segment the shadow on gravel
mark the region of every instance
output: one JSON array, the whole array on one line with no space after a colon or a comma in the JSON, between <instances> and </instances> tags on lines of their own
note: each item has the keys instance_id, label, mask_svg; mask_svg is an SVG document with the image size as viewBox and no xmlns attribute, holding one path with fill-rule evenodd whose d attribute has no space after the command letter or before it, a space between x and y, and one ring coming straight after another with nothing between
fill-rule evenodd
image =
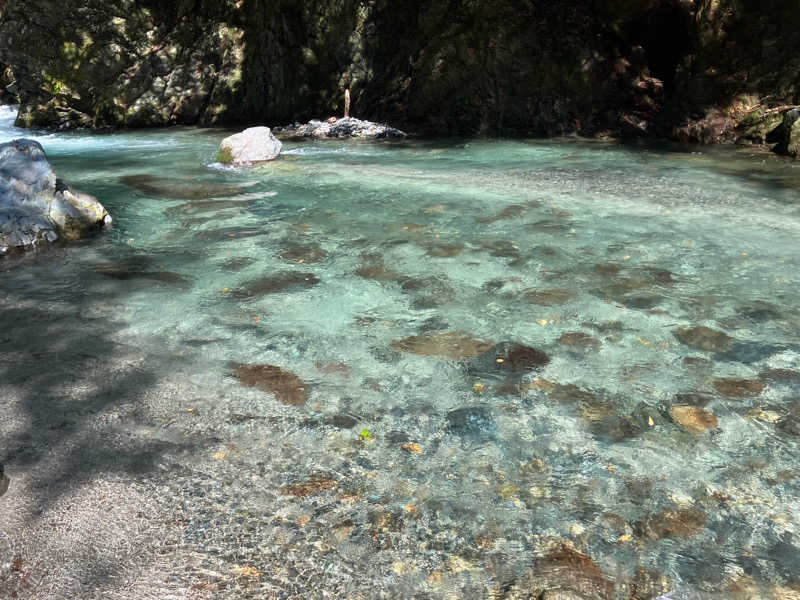
<instances>
[{"instance_id":1,"label":"shadow on gravel","mask_svg":"<svg viewBox=\"0 0 800 600\"><path fill-rule=\"evenodd\" d=\"M120 408L133 406L158 380L134 349L115 344L107 335L108 324L83 316L79 304L45 302L41 308L34 302L21 300L16 307L13 296L6 295L0 313L0 386L5 390L4 429L12 431L0 450L0 462L14 465L16 470L27 468L45 459L58 466L45 485L53 492L64 486L71 486L101 471L141 472L150 469L161 449L158 443L146 443L110 438L113 429L118 427L122 418Z\"/></svg>"},{"instance_id":2,"label":"shadow on gravel","mask_svg":"<svg viewBox=\"0 0 800 600\"><path fill-rule=\"evenodd\" d=\"M118 342L114 333L127 324L115 314L114 306L120 306L132 287L108 283L74 258L76 249L57 249L0 274L0 460L11 479L9 491L0 500L0 526L15 542L15 557L0 556L0 568L21 569L23 554L27 566L35 559L41 564L35 567L39 578L73 576L91 580L92 587L110 581L120 566L103 550L105 541L95 540L90 552L76 546L73 556L56 556L59 550L40 547L48 541L69 548L71 536L82 534L60 531L50 521L55 513L74 520L76 531L89 517L112 539L124 538L129 515L139 517L135 497L102 497L106 494L140 482L154 474L165 450L179 450L185 442L161 441L135 430L153 420L146 412L146 398L153 393L164 367L160 359L139 348ZM0 571L0 596L4 597L4 574ZM104 511L115 510L116 517L104 515Z\"/></svg>"}]
</instances>

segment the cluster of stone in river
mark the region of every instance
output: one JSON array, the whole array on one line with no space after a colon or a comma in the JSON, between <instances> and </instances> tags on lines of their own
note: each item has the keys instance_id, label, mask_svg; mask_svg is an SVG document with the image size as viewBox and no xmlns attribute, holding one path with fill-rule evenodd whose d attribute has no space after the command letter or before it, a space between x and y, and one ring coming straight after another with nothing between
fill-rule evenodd
<instances>
[{"instance_id":1,"label":"cluster of stone in river","mask_svg":"<svg viewBox=\"0 0 800 600\"><path fill-rule=\"evenodd\" d=\"M630 409L608 392L545 379L539 374L551 361L553 352L597 352L619 334L619 323L586 323L587 331L564 331L548 349L531 347L511 340L497 342L474 337L469 332L448 327L447 322L429 323L416 334L392 341L391 351L451 362L462 371L464 391L475 399L442 415L441 429L469 443L498 442L498 411L506 410L501 399L513 396L525 402L543 402L570 408L576 418L598 439L617 444L657 429L674 428L676 436L705 436L719 429L721 421L710 406L722 399L747 419L759 420L785 435L800 436L800 408L790 410L749 403L737 408L736 401L759 399L768 387L800 381L800 373L791 369L765 369L755 378L711 376L707 388L676 394L669 405L653 405L643 400ZM669 575L641 567L632 577L619 578L605 571L583 547L578 539L546 538L538 541L529 574L511 576L496 588L497 597L575 600L626 598L653 599L675 590ZM640 547L699 536L705 529L713 512L731 501L722 495L675 501L631 521L609 512L598 517L600 525L613 543ZM746 365L752 348L726 332L703 325L673 328L674 339L688 350L702 354L686 357L686 368L707 368L716 361L731 363L738 355ZM453 294L445 285L433 290L435 281L405 276L386 266L379 255L367 254L356 275L378 282L395 284L426 307L450 302ZM232 374L243 383L273 394L281 402L307 394L311 386L275 365L238 366ZM405 512L375 512L368 533L380 548L392 549L400 534L419 526L419 508L409 505ZM335 477L325 474L284 486L283 493L302 500L333 496L352 502L353 495ZM558 306L574 299L574 292L557 288L515 291L514 284L500 281L492 285L497 293L518 294L536 306ZM553 492L541 484L522 489L517 483L500 483L497 487L497 498L532 508ZM288 271L266 285L256 282L248 286L256 294L299 290L319 283L311 273ZM775 598L792 593L790 588L762 585L733 577L727 585L735 598L761 594ZM384 444L396 445L398 451L425 455L426 447L399 430L385 435ZM653 310L659 302L631 301L631 293L643 284L623 279L617 301L639 310ZM327 256L314 246L306 253L291 247L280 254L291 262L325 260ZM674 285L675 276L663 270L649 269L637 276L653 285ZM358 428L359 419L339 414L326 422L337 427ZM631 480L631 494L648 494L653 482ZM322 374L349 373L348 365L316 365ZM622 270L603 265L595 269L604 276L617 277ZM474 539L475 548L494 546L491 535ZM532 473L545 473L551 468L542 461L530 468ZM433 585L447 581L447 572L428 577ZM416 567L395 562L397 573L404 574ZM447 258L450 252L428 250L430 256ZM452 568L458 571L461 560L454 556ZM766 357L782 347L764 349Z\"/></svg>"},{"instance_id":2,"label":"cluster of stone in river","mask_svg":"<svg viewBox=\"0 0 800 600\"><path fill-rule=\"evenodd\" d=\"M651 406L642 402L631 411L620 414L615 399L598 390L581 389L572 384L561 384L532 376L551 359L544 351L507 341L499 343L474 338L467 332L449 329L447 323L389 344L394 351L461 361L466 387L482 397L536 395L557 403L575 405L578 415L596 435L619 442L661 424L671 423L694 435L718 428L718 420L711 410L703 407L715 396L733 399L757 398L771 382L792 381L799 375L788 369L766 372L759 378L711 377L709 389L678 395L670 406ZM638 268L611 262L594 264L593 272L602 281L593 293L631 309L657 311L661 297L651 291L674 285L680 279L664 268ZM125 176L122 182L142 192L177 199L192 199L191 203L168 209L172 212L188 215L249 206L248 200L205 200L210 198L242 194L246 188L203 182L181 182L145 175ZM382 254L365 252L355 276L399 286L401 291L412 296L412 307L423 310L452 302L456 293L445 277L413 278L386 266ZM725 332L702 325L674 328L674 338L689 349L705 353L715 360L752 363L784 349L780 346L742 342ZM311 389L293 375L274 365L239 365L234 373L244 384L273 394L280 400L294 398L289 404L302 404L297 389ZM235 300L255 299L268 294L301 292L319 284L321 280L313 271L289 270L245 282L228 293ZM515 262L521 259L519 251L510 243L485 241L480 247L430 241L419 226L411 224L403 226L400 231L426 248L428 257L448 259L467 251L480 251ZM115 263L96 264L94 271L106 277L185 287L192 285L187 277L168 271L153 269L152 261L134 258ZM506 297L518 297L536 306L557 307L576 299L575 290L555 287L520 289L513 280L495 280L486 284L486 291ZM615 333L609 324L585 323L600 336L581 331L564 331L555 343L566 352L599 352L606 340L614 340ZM318 243L292 242L277 253L287 264L312 265L326 260L329 254ZM490 411L468 408L447 418L450 431L472 431L481 423L492 429ZM533 209L535 205L514 205L480 221L487 224L518 217ZM210 231L219 239L238 239L261 232L222 228ZM768 307L759 306L742 310L744 317L757 320L775 318ZM793 431L796 415L779 413L773 420L785 431ZM231 258L225 267L234 272L251 264L252 258ZM548 229L563 221L536 221L535 227ZM687 366L700 365L708 359L690 355ZM548 257L558 253L543 246L536 251Z\"/></svg>"},{"instance_id":3,"label":"cluster of stone in river","mask_svg":"<svg viewBox=\"0 0 800 600\"><path fill-rule=\"evenodd\" d=\"M621 398L621 392L550 376L547 368L561 360L580 360L600 354L629 336L629 324L616 319L544 323L556 330L547 343L531 346L517 339L486 339L437 313L459 301L459 284L445 274L409 274L372 245L353 243L358 263L348 275L398 293L413 311L428 311L416 328L370 349L380 363L399 366L406 359L431 361L454 372L460 405L442 410L432 406L419 410L441 434L471 449L502 444L503 418L542 405L570 418L587 436L608 445L663 436L677 447L702 444L721 434L730 414L752 421L783 437L800 437L800 402L773 402L772 390L786 395L800 383L800 370L756 365L787 349L785 345L749 341L734 325L780 321L786 313L766 302L744 303L727 322L714 318L713 299L698 297L679 301L697 321L670 324L664 347L679 348L678 369L689 375L684 389L663 400ZM449 559L426 579L429 585L441 590L482 560L497 570L495 597L582 600L597 598L654 599L673 590L675 574L642 567L631 576L619 577L602 566L602 557L583 527L576 524L570 538L545 536L524 550L532 554L527 574L505 572L498 556L507 551L504 528L471 524L466 541L448 533L453 523L413 503L399 509L383 496L374 501L366 523L352 517L352 505L367 501L367 494L346 475L323 470L285 482L277 489L298 510L297 528L312 527L319 511L342 515L324 530L342 544L371 544L370 548L396 550L428 527L433 531L425 541ZM368 451L373 446L394 452L395 464L428 459L434 445L394 420L390 431L363 431L364 415L341 408L316 410L313 404L324 404L324 388L333 380L351 383L359 378L359 365L328 361L300 367L278 361L229 364L228 374L246 388L261 391L287 411L301 412L300 425L353 435L343 453L349 461L368 472L378 472ZM617 553L634 553L704 536L721 513L728 514L743 500L709 487L689 497L664 496L656 473L651 477L618 477L630 500L648 508L631 518L587 502L586 514L573 515ZM562 273L541 272L539 285L531 287L520 278L498 277L483 284L479 292L554 315L586 295L617 310L664 318L672 290L682 283L682 276L663 268L624 261L591 261L579 267L584 289L568 286ZM230 273L249 273L223 292L221 301L246 306L272 296L312 293L329 283L323 267L335 259L336 252L295 224L277 248L270 244L270 254L285 266L260 276L249 272L255 262L248 256L229 256L222 266ZM388 245L399 239L415 246L430 262L467 260L486 255L517 268L541 262L559 262L564 250L544 243L525 251L509 240L487 235L480 239L442 241L419 223L390 224ZM565 503L553 459L524 460L513 476L496 472L491 483L495 500L529 511L544 510L541 505ZM142 192L168 194L190 202L166 209L198 225L209 220L207 212L247 210L250 200L208 200L230 191L187 182L172 192L160 181L145 177L124 181ZM98 276L163 285L188 286L192 280L155 267L155 262L130 260L95 265ZM777 585L765 589L742 574L719 574L734 597L777 597L795 592ZM531 230L548 235L569 235L573 225L564 211L533 220ZM259 236L249 227L220 227L194 234L209 244ZM487 226L524 216L540 207L519 203L478 221ZM387 383L362 376L360 393L387 394ZM788 485L796 475L786 470L769 474L772 486ZM381 322L375 315L358 315L352 325L366 329ZM412 573L421 566L400 561L393 566L398 576ZM630 382L644 376L634 364L619 371ZM230 416L235 425L258 419L260 415L241 412ZM569 490L577 496L597 490ZM731 367L746 366L748 376Z\"/></svg>"}]
</instances>

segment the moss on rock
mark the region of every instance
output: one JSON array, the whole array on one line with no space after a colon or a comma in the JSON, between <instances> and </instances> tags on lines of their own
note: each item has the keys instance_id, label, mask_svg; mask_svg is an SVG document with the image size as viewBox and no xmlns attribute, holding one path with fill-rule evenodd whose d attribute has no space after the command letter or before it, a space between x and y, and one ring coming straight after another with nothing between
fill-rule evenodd
<instances>
[{"instance_id":1,"label":"moss on rock","mask_svg":"<svg viewBox=\"0 0 800 600\"><path fill-rule=\"evenodd\" d=\"M233 163L233 156L230 147L221 147L218 152L216 156L216 161L222 164L229 165Z\"/></svg>"}]
</instances>

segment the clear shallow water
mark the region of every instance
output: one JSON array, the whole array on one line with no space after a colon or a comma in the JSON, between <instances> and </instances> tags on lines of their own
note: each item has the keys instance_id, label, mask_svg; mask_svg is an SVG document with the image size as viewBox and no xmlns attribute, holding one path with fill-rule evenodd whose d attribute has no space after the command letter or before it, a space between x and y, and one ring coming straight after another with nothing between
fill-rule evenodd
<instances>
[{"instance_id":1,"label":"clear shallow water","mask_svg":"<svg viewBox=\"0 0 800 600\"><path fill-rule=\"evenodd\" d=\"M295 543L326 541L332 552L316 558L327 570L366 574L380 591L397 595L462 593L467 598L516 585L541 565L572 564L551 550L564 539L626 590L645 569L652 594L682 589L723 592L737 586L793 589L800 584L800 549L797 448L800 431L800 167L730 149L691 154L586 142L493 141L287 144L280 160L249 171L223 170L212 165L222 131L174 129L95 136L81 133L37 135L60 176L100 199L114 218L114 229L93 240L43 254L2 274L8 299L74 308L76 341L93 321L103 321L113 342L159 360L147 362L151 376L202 387L213 400L176 398L176 405L235 416L219 439L242 450L232 460L243 480L226 486L230 505L277 511L290 523L310 513L320 525L293 532ZM474 358L498 342L513 342L545 352L550 360L509 374L508 353ZM308 401L295 407L248 383L260 379L241 365L272 365L285 374L260 385L298 394L297 376ZM0 108L0 142L27 134L12 127L7 109ZM187 541L204 550L203 517L187 527ZM160 426L165 438L193 433L180 422ZM307 494L286 486L312 480L318 487ZM267 482L254 487L245 481L254 471Z\"/></svg>"}]
</instances>

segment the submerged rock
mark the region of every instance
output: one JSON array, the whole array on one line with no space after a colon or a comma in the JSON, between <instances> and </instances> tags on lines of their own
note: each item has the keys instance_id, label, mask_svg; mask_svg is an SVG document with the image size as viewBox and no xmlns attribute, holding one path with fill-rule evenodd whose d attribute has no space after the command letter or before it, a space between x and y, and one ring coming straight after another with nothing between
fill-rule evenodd
<instances>
[{"instance_id":1,"label":"submerged rock","mask_svg":"<svg viewBox=\"0 0 800 600\"><path fill-rule=\"evenodd\" d=\"M652 279L654 283L662 285L670 285L677 282L673 273L669 270L651 267L645 270Z\"/></svg>"},{"instance_id":2,"label":"submerged rock","mask_svg":"<svg viewBox=\"0 0 800 600\"><path fill-rule=\"evenodd\" d=\"M387 125L348 117L329 121L312 120L305 124L298 124L276 128L275 132L279 137L287 139L303 139L348 138L371 139L404 139L408 134Z\"/></svg>"},{"instance_id":3,"label":"submerged rock","mask_svg":"<svg viewBox=\"0 0 800 600\"><path fill-rule=\"evenodd\" d=\"M340 429L351 429L357 425L360 420L351 415L343 414L337 414L329 417L325 420L326 423Z\"/></svg>"},{"instance_id":4,"label":"submerged rock","mask_svg":"<svg viewBox=\"0 0 800 600\"><path fill-rule=\"evenodd\" d=\"M411 306L416 310L425 310L438 307L454 301L458 293L443 274L442 276L417 277L401 276L398 280L402 291L412 297Z\"/></svg>"},{"instance_id":5,"label":"submerged rock","mask_svg":"<svg viewBox=\"0 0 800 600\"><path fill-rule=\"evenodd\" d=\"M405 277L399 273L385 266L382 255L364 252L361 256L365 263L356 271L356 275L365 279L380 281L399 281Z\"/></svg>"},{"instance_id":6,"label":"submerged rock","mask_svg":"<svg viewBox=\"0 0 800 600\"><path fill-rule=\"evenodd\" d=\"M210 242L215 242L251 238L266 235L268 232L261 227L237 227L225 227L205 230L197 232L193 237L198 240Z\"/></svg>"},{"instance_id":7,"label":"submerged rock","mask_svg":"<svg viewBox=\"0 0 800 600\"><path fill-rule=\"evenodd\" d=\"M168 208L165 212L168 214L175 214L185 216L216 212L221 210L230 209L244 209L252 204L252 200L201 200L199 201L191 202ZM231 186L224 186L228 189L233 190L244 190L244 188L239 188ZM236 195L233 193L224 195ZM204 185L205 189L209 186ZM242 192L234 192L237 194Z\"/></svg>"},{"instance_id":8,"label":"submerged rock","mask_svg":"<svg viewBox=\"0 0 800 600\"><path fill-rule=\"evenodd\" d=\"M246 283L244 287L236 289L232 292L232 296L236 298L250 298L274 293L289 292L297 291L315 286L321 281L312 273L290 271L273 276L269 276Z\"/></svg>"},{"instance_id":9,"label":"submerged rock","mask_svg":"<svg viewBox=\"0 0 800 600\"><path fill-rule=\"evenodd\" d=\"M777 424L778 430L786 434L796 437L800 437L800 403L796 403L787 414L780 418Z\"/></svg>"},{"instance_id":10,"label":"submerged rock","mask_svg":"<svg viewBox=\"0 0 800 600\"><path fill-rule=\"evenodd\" d=\"M756 323L764 323L770 321L775 321L783 319L787 316L781 312L779 307L770 303L763 301L755 301L742 306L737 311L738 315L746 319Z\"/></svg>"},{"instance_id":11,"label":"submerged rock","mask_svg":"<svg viewBox=\"0 0 800 600\"><path fill-rule=\"evenodd\" d=\"M639 536L651 540L657 540L666 538L689 537L700 533L705 527L707 516L704 512L696 508L674 508L652 515L636 525L634 528Z\"/></svg>"},{"instance_id":12,"label":"submerged rock","mask_svg":"<svg viewBox=\"0 0 800 600\"><path fill-rule=\"evenodd\" d=\"M309 245L303 245L287 247L279 253L280 258L288 262L301 264L306 263L315 263L323 261L328 257L328 253L317 244L311 244Z\"/></svg>"},{"instance_id":13,"label":"submerged rock","mask_svg":"<svg viewBox=\"0 0 800 600\"><path fill-rule=\"evenodd\" d=\"M239 271L255 263L256 262L255 258L251 257L236 257L225 260L222 264L223 269L227 271L232 271L234 272Z\"/></svg>"},{"instance_id":14,"label":"submerged rock","mask_svg":"<svg viewBox=\"0 0 800 600\"><path fill-rule=\"evenodd\" d=\"M510 240L499 240L485 240L480 243L480 247L485 250L488 251L491 256L501 258L508 258L517 260L521 259L521 255L518 245L511 241Z\"/></svg>"},{"instance_id":15,"label":"submerged rock","mask_svg":"<svg viewBox=\"0 0 800 600\"><path fill-rule=\"evenodd\" d=\"M245 166L250 166L276 159L282 150L282 143L274 136L269 128L261 126L249 128L239 133L223 139L220 144L217 156L218 162L238 167Z\"/></svg>"},{"instance_id":16,"label":"submerged rock","mask_svg":"<svg viewBox=\"0 0 800 600\"><path fill-rule=\"evenodd\" d=\"M240 195L247 191L244 187L231 185L210 181L155 176L150 174L137 174L120 177L120 182L141 192L146 195L180 200L202 200ZM214 203L193 203L174 207L171 211L193 213L202 210L213 210L246 205L248 201L233 201L226 205L221 201Z\"/></svg>"},{"instance_id":17,"label":"submerged rock","mask_svg":"<svg viewBox=\"0 0 800 600\"><path fill-rule=\"evenodd\" d=\"M583 417L593 435L612 442L622 442L636 437L648 430L664 423L665 419L657 408L641 402L628 414L617 414L618 407L616 402L602 401L580 401L579 406Z\"/></svg>"},{"instance_id":18,"label":"submerged rock","mask_svg":"<svg viewBox=\"0 0 800 600\"><path fill-rule=\"evenodd\" d=\"M760 378L778 384L790 384L800 382L800 371L796 371L791 369L781 368L777 368L775 369L767 369L760 374Z\"/></svg>"},{"instance_id":19,"label":"submerged rock","mask_svg":"<svg viewBox=\"0 0 800 600\"><path fill-rule=\"evenodd\" d=\"M685 366L691 369L700 371L709 369L713 365L712 361L703 357L695 356L687 356L681 361Z\"/></svg>"},{"instance_id":20,"label":"submerged rock","mask_svg":"<svg viewBox=\"0 0 800 600\"><path fill-rule=\"evenodd\" d=\"M438 243L434 244L426 245L426 254L431 257L438 258L448 258L458 256L465 248L464 244L456 243L451 244Z\"/></svg>"},{"instance_id":21,"label":"submerged rock","mask_svg":"<svg viewBox=\"0 0 800 600\"><path fill-rule=\"evenodd\" d=\"M496 214L492 216L477 219L477 222L481 224L490 224L499 221L516 219L522 217L527 211L529 207L524 205L515 204L506 207Z\"/></svg>"},{"instance_id":22,"label":"submerged rock","mask_svg":"<svg viewBox=\"0 0 800 600\"><path fill-rule=\"evenodd\" d=\"M677 394L675 398L676 404L703 407L707 405L713 399L712 395L694 392L688 392Z\"/></svg>"},{"instance_id":23,"label":"submerged rock","mask_svg":"<svg viewBox=\"0 0 800 600\"><path fill-rule=\"evenodd\" d=\"M701 433L718 426L718 421L716 416L711 412L707 410L696 406L686 405L674 405L669 409L669 413L672 420L686 430L692 433Z\"/></svg>"},{"instance_id":24,"label":"submerged rock","mask_svg":"<svg viewBox=\"0 0 800 600\"><path fill-rule=\"evenodd\" d=\"M675 337L682 343L692 348L700 350L709 351L723 352L729 349L735 339L723 332L704 326L694 326L696 327L682 328L674 332Z\"/></svg>"},{"instance_id":25,"label":"submerged rock","mask_svg":"<svg viewBox=\"0 0 800 600\"><path fill-rule=\"evenodd\" d=\"M433 331L392 342L391 347L396 350L427 356L436 356L454 359L462 359L477 356L491 347L491 343L473 338L468 333L457 331L442 332L438 331Z\"/></svg>"},{"instance_id":26,"label":"submerged rock","mask_svg":"<svg viewBox=\"0 0 800 600\"><path fill-rule=\"evenodd\" d=\"M602 276L611 277L618 275L622 269L621 265L614 263L600 263L594 265L594 271L598 274Z\"/></svg>"},{"instance_id":27,"label":"submerged rock","mask_svg":"<svg viewBox=\"0 0 800 600\"><path fill-rule=\"evenodd\" d=\"M491 437L496 431L496 424L490 409L483 406L473 406L453 410L447 413L447 417L448 429L452 432L463 437Z\"/></svg>"},{"instance_id":28,"label":"submerged rock","mask_svg":"<svg viewBox=\"0 0 800 600\"><path fill-rule=\"evenodd\" d=\"M563 305L576 297L575 292L565 289L551 289L549 290L530 290L525 292L524 298L531 303L542 306L548 306Z\"/></svg>"},{"instance_id":29,"label":"submerged rock","mask_svg":"<svg viewBox=\"0 0 800 600\"><path fill-rule=\"evenodd\" d=\"M504 377L509 375L520 376L539 369L547 365L550 361L550 357L542 351L521 344L510 342L502 342L493 346L483 353L468 362L467 371L469 375L479 377Z\"/></svg>"},{"instance_id":30,"label":"submerged rock","mask_svg":"<svg viewBox=\"0 0 800 600\"><path fill-rule=\"evenodd\" d=\"M319 361L314 363L315 368L322 373L333 375L339 375L345 377L351 374L351 367L346 363L339 361Z\"/></svg>"},{"instance_id":31,"label":"submerged rock","mask_svg":"<svg viewBox=\"0 0 800 600\"><path fill-rule=\"evenodd\" d=\"M338 481L330 476L322 475L311 477L311 478L305 481L287 485L281 488L281 492L286 495L290 495L300 498L305 498L310 496L317 495L323 492L332 490L338 488Z\"/></svg>"},{"instance_id":32,"label":"submerged rock","mask_svg":"<svg viewBox=\"0 0 800 600\"><path fill-rule=\"evenodd\" d=\"M555 384L551 389L547 390L549 399L563 404L580 403L596 404L601 402L600 398L594 393L588 390L583 389L574 384Z\"/></svg>"},{"instance_id":33,"label":"submerged rock","mask_svg":"<svg viewBox=\"0 0 800 600\"><path fill-rule=\"evenodd\" d=\"M735 342L729 349L722 353L719 353L714 357L719 360L730 362L737 362L745 364L750 364L761 361L785 350L785 346L756 342Z\"/></svg>"},{"instance_id":34,"label":"submerged rock","mask_svg":"<svg viewBox=\"0 0 800 600\"><path fill-rule=\"evenodd\" d=\"M37 141L20 139L0 145L0 254L16 249L21 250L33 248L41 244L60 240L76 240L111 223L111 218L105 209L94 197L75 190L57 177L47 159L43 148Z\"/></svg>"},{"instance_id":35,"label":"submerged rock","mask_svg":"<svg viewBox=\"0 0 800 600\"><path fill-rule=\"evenodd\" d=\"M761 393L766 386L762 381L753 379L731 378L716 378L713 383L716 390L723 395L731 397L746 397L755 396Z\"/></svg>"},{"instance_id":36,"label":"submerged rock","mask_svg":"<svg viewBox=\"0 0 800 600\"><path fill-rule=\"evenodd\" d=\"M121 281L144 280L159 283L173 285L186 288L190 287L192 282L190 278L175 272L156 270L152 270L137 268L135 261L122 261L118 263L102 263L98 264L93 267L94 272L107 277Z\"/></svg>"},{"instance_id":37,"label":"submerged rock","mask_svg":"<svg viewBox=\"0 0 800 600\"><path fill-rule=\"evenodd\" d=\"M591 557L577 550L571 541L563 539L550 539L537 552L537 557L532 570L511 585L506 586L502 597L512 599L533 598L545 600L614 600L618 598L616 584L597 564Z\"/></svg>"},{"instance_id":38,"label":"submerged rock","mask_svg":"<svg viewBox=\"0 0 800 600\"><path fill-rule=\"evenodd\" d=\"M632 309L647 310L654 308L663 301L663 297L655 295L643 294L637 294L633 295L629 295L618 298L619 302L625 306Z\"/></svg>"},{"instance_id":39,"label":"submerged rock","mask_svg":"<svg viewBox=\"0 0 800 600\"><path fill-rule=\"evenodd\" d=\"M602 344L595 338L583 332L566 332L559 337L557 341L560 344L568 346L597 350Z\"/></svg>"},{"instance_id":40,"label":"submerged rock","mask_svg":"<svg viewBox=\"0 0 800 600\"><path fill-rule=\"evenodd\" d=\"M638 292L651 286L651 282L642 277L620 277L612 280L597 291L602 295L613 299L621 298L631 293Z\"/></svg>"},{"instance_id":41,"label":"submerged rock","mask_svg":"<svg viewBox=\"0 0 800 600\"><path fill-rule=\"evenodd\" d=\"M365 265L357 269L355 273L356 275L365 279L380 281L396 281L402 278L403 276L397 272L387 268L382 264L371 264L369 265Z\"/></svg>"},{"instance_id":42,"label":"submerged rock","mask_svg":"<svg viewBox=\"0 0 800 600\"><path fill-rule=\"evenodd\" d=\"M254 364L256 365L236 365L234 375L243 385L273 394L281 403L292 406L300 406L305 404L309 397L307 385L297 376L276 366Z\"/></svg>"},{"instance_id":43,"label":"submerged rock","mask_svg":"<svg viewBox=\"0 0 800 600\"><path fill-rule=\"evenodd\" d=\"M572 233L572 224L568 222L564 222L544 219L534 222L529 225L530 229L537 232L548 233Z\"/></svg>"}]
</instances>

